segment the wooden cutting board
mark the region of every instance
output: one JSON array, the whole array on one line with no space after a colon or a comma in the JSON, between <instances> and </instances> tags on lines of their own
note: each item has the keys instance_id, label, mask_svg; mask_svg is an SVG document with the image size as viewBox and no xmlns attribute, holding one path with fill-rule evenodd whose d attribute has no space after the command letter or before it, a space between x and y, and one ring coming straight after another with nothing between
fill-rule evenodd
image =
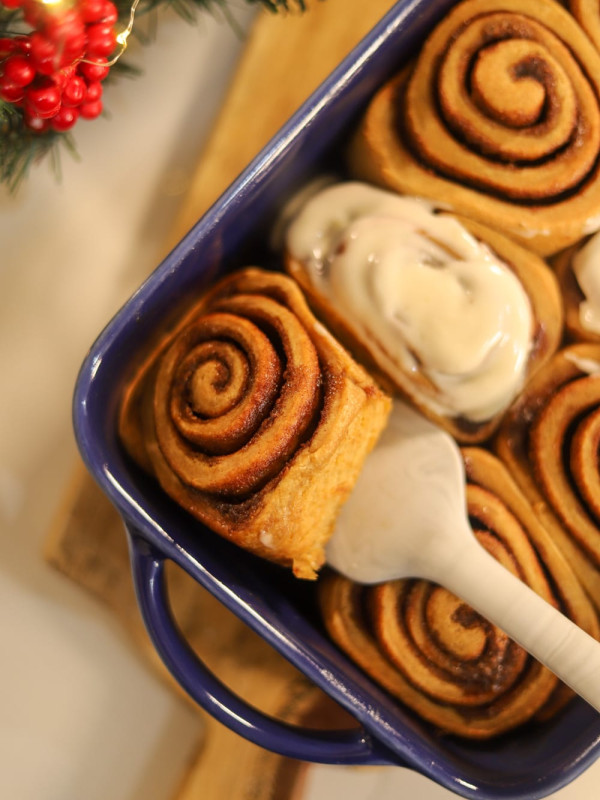
<instances>
[{"instance_id":1,"label":"wooden cutting board","mask_svg":"<svg viewBox=\"0 0 600 800\"><path fill-rule=\"evenodd\" d=\"M194 173L171 235L164 246L167 253L324 78L394 3L389 0L312 0L304 12L277 13L259 12L248 36L230 86ZM209 667L238 694L262 710L288 722L319 727L350 727L353 721L263 641L179 569L170 564L169 587L175 616L187 639ZM119 516L82 466L77 463L46 541L44 554L47 561L86 591L92 593L111 608L155 671L184 697L161 664L141 622L133 590L126 541ZM301 797L304 764L272 754L247 742L198 709L205 723L197 757L183 779L174 800L297 800Z\"/></svg>"}]
</instances>

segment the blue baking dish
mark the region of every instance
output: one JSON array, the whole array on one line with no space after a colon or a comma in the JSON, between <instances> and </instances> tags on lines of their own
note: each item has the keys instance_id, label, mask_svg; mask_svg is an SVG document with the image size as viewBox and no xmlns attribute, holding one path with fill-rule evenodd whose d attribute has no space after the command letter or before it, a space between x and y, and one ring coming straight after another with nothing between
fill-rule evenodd
<instances>
[{"instance_id":1,"label":"blue baking dish","mask_svg":"<svg viewBox=\"0 0 600 800\"><path fill-rule=\"evenodd\" d=\"M575 700L552 722L523 729L484 744L442 736L400 706L341 654L325 635L315 612L314 585L294 579L281 569L249 555L204 528L173 503L129 462L118 444L116 416L121 391L132 366L152 333L223 271L246 265L278 266L264 244L278 208L311 175L338 168L341 143L376 87L413 54L430 28L453 4L452 0L401 0L328 78L150 276L109 323L92 346L80 370L74 394L74 427L79 448L88 469L122 516L129 539L133 573L141 612L154 644L173 676L199 705L236 732L263 747L297 759L321 763L398 765L414 769L464 798L530 800L545 797L563 787L594 762L600 752L600 717L584 701ZM323 732L290 726L266 716L230 691L196 656L180 634L172 616L164 573L169 559L181 567L353 716L358 724L350 730Z\"/></svg>"}]
</instances>

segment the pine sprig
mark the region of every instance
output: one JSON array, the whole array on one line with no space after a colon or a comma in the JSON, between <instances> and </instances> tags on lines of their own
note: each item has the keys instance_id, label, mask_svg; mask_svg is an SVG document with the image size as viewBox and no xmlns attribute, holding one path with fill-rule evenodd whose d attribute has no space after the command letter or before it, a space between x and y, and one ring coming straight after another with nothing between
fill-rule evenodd
<instances>
[{"instance_id":1,"label":"pine sprig","mask_svg":"<svg viewBox=\"0 0 600 800\"><path fill-rule=\"evenodd\" d=\"M155 9L169 7L186 17L193 18L198 11L207 11L211 12L218 8L225 8L228 0L140 0L137 13L145 13ZM272 12L287 11L294 9L305 10L305 0L245 0L248 4L263 7ZM120 0L116 4L119 9L123 8L125 16L129 13L130 4Z\"/></svg>"},{"instance_id":2,"label":"pine sprig","mask_svg":"<svg viewBox=\"0 0 600 800\"><path fill-rule=\"evenodd\" d=\"M196 20L199 12L214 12L218 10L227 11L228 0L140 0L136 10L136 16L140 16L159 9L171 9L185 20L192 22ZM250 5L261 6L272 12L287 11L294 9L305 10L305 0L244 0ZM113 0L119 12L119 19L125 21L129 16L131 4L128 0Z\"/></svg>"},{"instance_id":3,"label":"pine sprig","mask_svg":"<svg viewBox=\"0 0 600 800\"><path fill-rule=\"evenodd\" d=\"M50 159L54 173L58 176L60 172L60 148L65 147L75 156L76 151L72 135L68 133L60 133L49 130L42 135L38 135L23 125L22 117L10 103L0 103L0 183L5 184L10 192L15 192L28 173L31 167L42 160Z\"/></svg>"},{"instance_id":4,"label":"pine sprig","mask_svg":"<svg viewBox=\"0 0 600 800\"><path fill-rule=\"evenodd\" d=\"M25 123L22 109L12 103L0 100L0 184L4 184L13 194L25 179L31 167L42 161L49 160L56 177L60 175L60 150L66 148L72 155L77 156L74 138L70 132L58 132L48 128L41 133L29 129ZM160 9L170 9L186 22L192 24L196 22L200 14L221 12L235 28L235 21L228 8L228 0L139 0L136 10L136 21L152 14ZM13 38L31 31L24 22L21 8L9 9L0 4L0 38ZM273 13L295 9L305 11L305 0L244 0L249 4L263 7ZM141 71L122 57L114 65L106 82L125 76L132 77L139 75ZM117 9L119 26L122 30L129 22L132 0L112 0ZM147 32L157 25L138 26L134 25L132 33L141 44L147 44L154 38Z\"/></svg>"}]
</instances>

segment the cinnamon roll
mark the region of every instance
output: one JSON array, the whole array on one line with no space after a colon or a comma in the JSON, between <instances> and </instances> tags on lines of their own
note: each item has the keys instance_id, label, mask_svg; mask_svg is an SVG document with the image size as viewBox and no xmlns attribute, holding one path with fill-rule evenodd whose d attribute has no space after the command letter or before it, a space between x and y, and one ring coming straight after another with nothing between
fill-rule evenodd
<instances>
[{"instance_id":1,"label":"cinnamon roll","mask_svg":"<svg viewBox=\"0 0 600 800\"><path fill-rule=\"evenodd\" d=\"M597 175L600 146L600 55L571 14L553 0L466 0L455 6L429 36L414 62L384 86L372 100L350 148L349 162L353 175L408 194L436 199L450 209L507 233L543 256L552 254L600 228L600 182Z\"/></svg>"},{"instance_id":2,"label":"cinnamon roll","mask_svg":"<svg viewBox=\"0 0 600 800\"><path fill-rule=\"evenodd\" d=\"M600 8L596 0L567 0L566 4L573 15L590 38L598 50L600 50Z\"/></svg>"},{"instance_id":3,"label":"cinnamon roll","mask_svg":"<svg viewBox=\"0 0 600 800\"><path fill-rule=\"evenodd\" d=\"M204 296L175 330L165 335L127 386L120 411L119 431L122 442L133 459L156 477L166 493L209 528L259 556L292 568L297 577L314 578L324 559L323 546L332 531L337 511L353 486L364 459L386 423L391 401L314 318L296 284L286 276L249 267L224 279Z\"/></svg>"},{"instance_id":4,"label":"cinnamon roll","mask_svg":"<svg viewBox=\"0 0 600 800\"><path fill-rule=\"evenodd\" d=\"M562 335L562 303L556 277L542 259L501 234L471 220L442 213L426 201L401 195L359 182L341 182L322 189L308 199L289 224L285 238L286 270L299 282L317 313L356 357L366 364L388 390L398 392L462 443L476 443L488 438L527 379L556 351Z\"/></svg>"},{"instance_id":5,"label":"cinnamon roll","mask_svg":"<svg viewBox=\"0 0 600 800\"><path fill-rule=\"evenodd\" d=\"M600 234L595 234L560 253L553 259L552 264L560 284L564 307L564 319L565 331L570 341L578 341L600 343Z\"/></svg>"},{"instance_id":6,"label":"cinnamon roll","mask_svg":"<svg viewBox=\"0 0 600 800\"><path fill-rule=\"evenodd\" d=\"M399 580L366 587L332 572L324 575L319 585L321 610L326 628L336 644L372 678L412 710L444 732L474 739L488 739L534 719L547 719L566 703L573 692L502 632L445 589L425 580ZM598 619L568 564L554 545L503 465L491 454L479 448L463 449L467 478L467 499L470 522L479 541L500 561L548 601L556 605L592 635L598 636Z\"/></svg>"},{"instance_id":7,"label":"cinnamon roll","mask_svg":"<svg viewBox=\"0 0 600 800\"><path fill-rule=\"evenodd\" d=\"M600 344L581 343L565 347L535 376L506 416L497 434L494 447L530 501L540 520L569 562L596 606L600 605Z\"/></svg>"}]
</instances>

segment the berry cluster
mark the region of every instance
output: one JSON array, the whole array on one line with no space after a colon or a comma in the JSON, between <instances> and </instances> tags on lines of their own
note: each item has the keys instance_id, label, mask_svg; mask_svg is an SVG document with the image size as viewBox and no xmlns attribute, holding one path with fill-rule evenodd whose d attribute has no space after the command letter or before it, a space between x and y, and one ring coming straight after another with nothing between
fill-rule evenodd
<instances>
[{"instance_id":1,"label":"berry cluster","mask_svg":"<svg viewBox=\"0 0 600 800\"><path fill-rule=\"evenodd\" d=\"M116 49L116 36L117 8L111 0L75 0L68 8L63 1L55 5L42 3L37 0L0 0L0 5L8 9L20 9L26 23L33 28L32 32L8 38L0 38L0 98L22 108L25 125L32 130L41 133L49 128L61 132L69 130L79 118L93 119L102 112L102 83L109 71L108 56Z\"/></svg>"}]
</instances>

